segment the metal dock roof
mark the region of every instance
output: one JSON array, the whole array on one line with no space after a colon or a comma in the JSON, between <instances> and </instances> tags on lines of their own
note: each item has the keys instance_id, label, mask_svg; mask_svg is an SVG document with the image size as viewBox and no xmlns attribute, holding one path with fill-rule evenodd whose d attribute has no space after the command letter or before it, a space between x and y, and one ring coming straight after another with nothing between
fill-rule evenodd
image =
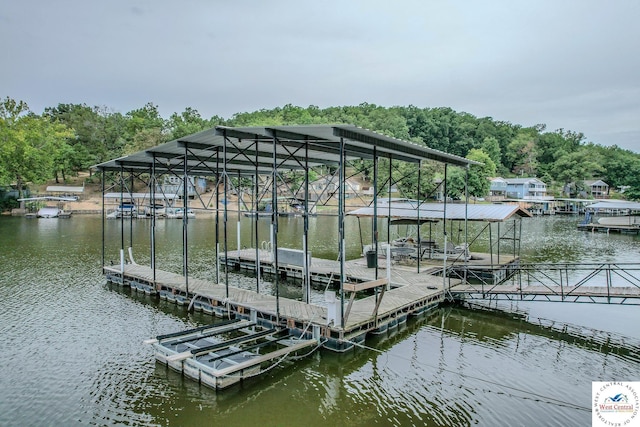
<instances>
[{"instance_id":1,"label":"metal dock roof","mask_svg":"<svg viewBox=\"0 0 640 427\"><path fill-rule=\"evenodd\" d=\"M531 217L532 215L526 210L516 205L500 204L466 204L446 203L446 219L451 220L462 220L496 222L504 221L515 215L522 217ZM379 205L377 215L379 217L388 217L396 220L401 219L412 221L439 221L445 218L445 203L421 203L418 209L418 204L409 202L392 202L391 204ZM374 216L374 208L371 206L354 210L347 213L347 215L351 215L364 217L368 216L370 217Z\"/></svg>"},{"instance_id":2,"label":"metal dock roof","mask_svg":"<svg viewBox=\"0 0 640 427\"><path fill-rule=\"evenodd\" d=\"M154 162L156 170L160 172L183 167L183 159L187 156L187 168L190 174L212 174L223 167L230 172L250 174L271 172L276 159L280 169L301 169L326 164L337 164L340 159L340 140L344 141L344 160L372 159L376 156L416 163L428 159L459 166L465 166L479 163L414 143L394 138L352 125L300 125L302 126L238 127L218 126L162 144L158 146L99 164L94 167L103 170L149 170Z\"/></svg>"},{"instance_id":3,"label":"metal dock roof","mask_svg":"<svg viewBox=\"0 0 640 427\"><path fill-rule=\"evenodd\" d=\"M591 210L598 209L627 209L636 211L640 210L640 203L636 202L632 202L617 200L613 201L601 201L591 204L587 207Z\"/></svg>"}]
</instances>

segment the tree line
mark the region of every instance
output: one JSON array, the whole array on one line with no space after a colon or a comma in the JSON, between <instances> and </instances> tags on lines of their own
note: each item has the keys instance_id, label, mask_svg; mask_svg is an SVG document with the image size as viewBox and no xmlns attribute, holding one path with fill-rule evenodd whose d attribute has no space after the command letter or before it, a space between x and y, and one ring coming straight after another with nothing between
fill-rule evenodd
<instances>
[{"instance_id":1,"label":"tree line","mask_svg":"<svg viewBox=\"0 0 640 427\"><path fill-rule=\"evenodd\" d=\"M366 103L358 105L321 108L315 106L301 107L288 104L282 107L238 113L227 119L217 116L206 119L195 109L188 108L165 119L160 115L158 107L152 103L123 114L107 108L82 104L59 104L38 115L30 111L26 103L7 97L0 101L0 185L17 184L20 190L28 182L38 183L53 179L63 181L96 164L144 149L219 125L234 126L266 126L306 124L352 124L393 137L425 145L431 148L482 162L484 166L473 166L469 172L470 195L482 196L488 192L488 176L535 176L546 182L551 191L557 194L569 183L576 196L584 187L584 180L603 179L613 189L627 186L624 196L630 199L640 199L640 155L616 146L604 146L588 142L582 133L561 129L549 131L542 124L530 127L456 111L448 107L422 108L411 106L384 107ZM395 167L392 177L397 180L402 176L409 179L404 188L411 194L418 176L410 165ZM451 193L461 193L465 172L453 167L448 176ZM433 165L423 173L425 197L433 188L433 179L443 172ZM363 163L362 172L366 175L371 173L369 164Z\"/></svg>"}]
</instances>

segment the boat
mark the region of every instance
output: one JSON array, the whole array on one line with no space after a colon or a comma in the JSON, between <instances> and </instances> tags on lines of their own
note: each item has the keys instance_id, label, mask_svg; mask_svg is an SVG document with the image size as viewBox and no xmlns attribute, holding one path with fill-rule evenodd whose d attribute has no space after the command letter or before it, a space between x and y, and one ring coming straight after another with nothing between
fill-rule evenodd
<instances>
[{"instance_id":1,"label":"boat","mask_svg":"<svg viewBox=\"0 0 640 427\"><path fill-rule=\"evenodd\" d=\"M153 204L151 205L145 206L144 209L143 215L146 217L156 216L161 217L159 216L164 216L166 212L165 210L165 206L162 204Z\"/></svg>"},{"instance_id":2,"label":"boat","mask_svg":"<svg viewBox=\"0 0 640 427\"><path fill-rule=\"evenodd\" d=\"M171 219L183 219L184 217L184 208L166 208L165 211L165 217ZM187 209L187 218L192 219L196 218L195 213L192 209Z\"/></svg>"},{"instance_id":3,"label":"boat","mask_svg":"<svg viewBox=\"0 0 640 427\"><path fill-rule=\"evenodd\" d=\"M106 218L109 219L116 219L120 217L120 216L117 210L114 210L106 215Z\"/></svg>"},{"instance_id":4,"label":"boat","mask_svg":"<svg viewBox=\"0 0 640 427\"><path fill-rule=\"evenodd\" d=\"M123 217L137 217L137 211L134 203L123 203L117 206L115 210L107 214L106 217L108 219L115 219Z\"/></svg>"},{"instance_id":5,"label":"boat","mask_svg":"<svg viewBox=\"0 0 640 427\"><path fill-rule=\"evenodd\" d=\"M602 225L613 226L621 226L636 227L640 227L640 216L636 215L624 215L621 216L602 217L598 219L598 224Z\"/></svg>"},{"instance_id":6,"label":"boat","mask_svg":"<svg viewBox=\"0 0 640 427\"><path fill-rule=\"evenodd\" d=\"M180 219L184 218L184 214L185 210L184 208L178 208L176 211L176 218ZM187 209L186 212L187 218L192 219L194 219L196 217L195 212L191 209Z\"/></svg>"},{"instance_id":7,"label":"boat","mask_svg":"<svg viewBox=\"0 0 640 427\"><path fill-rule=\"evenodd\" d=\"M48 207L44 207L38 210L37 215L38 218L56 218L64 214L63 210L57 207L53 207L49 206Z\"/></svg>"}]
</instances>

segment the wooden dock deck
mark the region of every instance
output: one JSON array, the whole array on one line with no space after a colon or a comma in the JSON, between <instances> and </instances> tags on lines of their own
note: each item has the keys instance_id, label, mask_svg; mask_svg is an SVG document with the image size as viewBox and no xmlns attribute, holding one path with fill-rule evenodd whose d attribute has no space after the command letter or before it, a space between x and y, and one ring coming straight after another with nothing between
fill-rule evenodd
<instances>
[{"instance_id":1,"label":"wooden dock deck","mask_svg":"<svg viewBox=\"0 0 640 427\"><path fill-rule=\"evenodd\" d=\"M486 266L489 254L473 254L472 258L463 263L453 257L446 262L447 269L455 278L443 276L444 261L440 259L423 260L420 269L409 260L394 261L388 272L386 260L380 259L378 268L368 268L365 258L345 262L344 305L340 307L340 297L320 303L306 303L295 299L285 298L191 277L187 281L183 275L156 269L140 265L127 263L122 274L119 265L103 266L108 281L148 292L157 293L163 298L219 316L240 318L253 321L263 326L279 328L285 326L293 333L305 338L312 338L326 341L326 346L337 351L343 351L364 340L367 334L382 332L403 322L411 315L418 315L444 301L445 290L460 283L460 268L470 269L474 275L487 274L496 278L517 266L518 258L510 256L493 257L502 262ZM324 285L340 283L340 262L317 258L311 258L310 277L316 282ZM220 254L223 265L238 270L256 272L256 249L246 249ZM278 275L301 279L305 275L300 265L278 264ZM259 250L260 268L263 273L276 273L270 251ZM324 298L336 295L332 292Z\"/></svg>"},{"instance_id":2,"label":"wooden dock deck","mask_svg":"<svg viewBox=\"0 0 640 427\"><path fill-rule=\"evenodd\" d=\"M392 287L396 286L411 285L417 283L436 286L442 285L443 279L433 275L441 273L445 264L442 259L424 258L420 261L420 271L415 259L392 260L390 283ZM455 278L461 276L458 272L462 269L468 269L473 270L475 275L495 276L497 280L503 278L507 271L517 264L520 258L508 255L493 256L493 263L489 265L492 259L490 254L480 253L472 253L471 258L466 261L452 254L446 261L446 268L456 270ZM378 275L375 268L368 268L364 258L345 261L345 277L347 282L361 282L375 280L381 277L387 277L387 263L385 258L378 258ZM320 283L325 285L329 283L339 283L340 273L340 262L336 260L330 260L312 257L309 269L309 275L312 283ZM221 264L237 270L243 270L255 273L256 269L256 248L230 251L219 255ZM304 274L302 266L289 264L283 262L278 264L278 273L289 278L301 279ZM271 252L259 249L258 254L261 273L275 274L275 268L273 264Z\"/></svg>"},{"instance_id":3,"label":"wooden dock deck","mask_svg":"<svg viewBox=\"0 0 640 427\"><path fill-rule=\"evenodd\" d=\"M419 315L428 309L436 306L444 300L443 278L424 273L396 270L394 287L386 291L380 301L378 293L354 300L343 327L337 322L328 322L328 307L317 304L307 304L301 301L256 292L194 278L188 279L188 293L185 276L156 269L154 278L154 271L150 267L134 264L126 264L122 273L119 265L103 267L109 281L125 285L132 281L149 284L160 292L166 291L176 294L183 294L189 302L195 298L203 300L214 306L216 314L256 321L264 326L280 327L284 324L294 334L307 338L312 337L325 341L326 347L338 351L350 349L355 343L364 341L367 333L385 330L405 321L408 315ZM357 281L364 282L369 281L370 275L357 276Z\"/></svg>"},{"instance_id":4,"label":"wooden dock deck","mask_svg":"<svg viewBox=\"0 0 640 427\"><path fill-rule=\"evenodd\" d=\"M592 223L586 224L578 224L578 230L586 231L607 233L608 234L613 232L617 233L626 234L636 234L640 233L640 228L637 224L633 225L615 225Z\"/></svg>"}]
</instances>

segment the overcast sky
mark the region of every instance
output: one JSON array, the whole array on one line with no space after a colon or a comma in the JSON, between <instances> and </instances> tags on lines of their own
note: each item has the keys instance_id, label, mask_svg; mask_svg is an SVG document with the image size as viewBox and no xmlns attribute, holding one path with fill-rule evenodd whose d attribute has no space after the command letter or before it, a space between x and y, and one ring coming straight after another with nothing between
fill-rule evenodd
<instances>
[{"instance_id":1,"label":"overcast sky","mask_svg":"<svg viewBox=\"0 0 640 427\"><path fill-rule=\"evenodd\" d=\"M367 103L390 106L444 107L527 126L544 123L549 131L562 128L584 133L588 141L640 151L640 0L619 0L355 1L345 0L313 1L113 0L0 0L0 38L3 42L3 60L0 69L0 96L25 101L36 114L60 103L83 103L107 107L123 113L152 102L158 106L164 118L192 106L206 118L216 115L228 118L237 113L292 104L323 107Z\"/></svg>"}]
</instances>

